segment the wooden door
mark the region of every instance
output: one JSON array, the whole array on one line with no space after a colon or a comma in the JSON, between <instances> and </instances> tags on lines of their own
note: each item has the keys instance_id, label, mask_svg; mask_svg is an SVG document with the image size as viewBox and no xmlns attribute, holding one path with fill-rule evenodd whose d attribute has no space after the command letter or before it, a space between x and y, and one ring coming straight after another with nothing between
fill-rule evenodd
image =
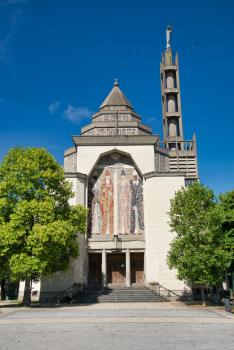
<instances>
[{"instance_id":1,"label":"wooden door","mask_svg":"<svg viewBox=\"0 0 234 350\"><path fill-rule=\"evenodd\" d=\"M125 283L126 279L126 273L125 258L125 254L121 254L123 253L119 254L107 254L107 283Z\"/></svg>"},{"instance_id":2,"label":"wooden door","mask_svg":"<svg viewBox=\"0 0 234 350\"><path fill-rule=\"evenodd\" d=\"M91 284L98 284L102 283L102 275L101 270L102 258L102 254L96 253L98 254L92 253L90 254L89 255L89 275L88 282Z\"/></svg>"},{"instance_id":3,"label":"wooden door","mask_svg":"<svg viewBox=\"0 0 234 350\"><path fill-rule=\"evenodd\" d=\"M131 274L131 283L144 283L144 253L130 253Z\"/></svg>"}]
</instances>

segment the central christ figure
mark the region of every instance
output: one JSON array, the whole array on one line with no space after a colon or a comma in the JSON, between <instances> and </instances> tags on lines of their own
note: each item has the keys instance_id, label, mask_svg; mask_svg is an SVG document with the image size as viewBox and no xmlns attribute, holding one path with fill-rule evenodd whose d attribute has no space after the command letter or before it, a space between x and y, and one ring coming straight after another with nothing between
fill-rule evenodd
<instances>
[{"instance_id":1,"label":"central christ figure","mask_svg":"<svg viewBox=\"0 0 234 350\"><path fill-rule=\"evenodd\" d=\"M101 233L104 234L113 234L113 220L114 194L114 188L112 180L110 178L110 174L109 170L106 170L104 179L102 183L100 194L101 202L102 224L102 229Z\"/></svg>"},{"instance_id":2,"label":"central christ figure","mask_svg":"<svg viewBox=\"0 0 234 350\"><path fill-rule=\"evenodd\" d=\"M130 186L129 182L126 178L125 170L121 170L121 180L118 181L117 192L118 190L118 234L129 234L130 232L130 221L131 201L131 197Z\"/></svg>"}]
</instances>

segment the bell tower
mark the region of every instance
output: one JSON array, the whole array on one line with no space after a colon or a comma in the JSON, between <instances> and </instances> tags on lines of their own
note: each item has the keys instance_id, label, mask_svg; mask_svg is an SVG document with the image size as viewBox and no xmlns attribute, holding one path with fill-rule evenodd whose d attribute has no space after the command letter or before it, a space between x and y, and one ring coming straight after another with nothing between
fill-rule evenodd
<instances>
[{"instance_id":1,"label":"bell tower","mask_svg":"<svg viewBox=\"0 0 234 350\"><path fill-rule=\"evenodd\" d=\"M173 53L170 44L170 38L172 30L171 24L169 25L166 32L167 40L167 44L166 49L164 55L162 53L162 63L160 63L161 87L162 105L163 127L163 131L164 141L169 142L169 150L175 150L176 144L179 141L183 140L183 132L182 115L181 106L180 85L179 74L178 53L176 54L175 59L175 63L173 63ZM182 145L178 144L179 150Z\"/></svg>"},{"instance_id":2,"label":"bell tower","mask_svg":"<svg viewBox=\"0 0 234 350\"><path fill-rule=\"evenodd\" d=\"M179 73L178 52L175 56L175 62L173 62L173 54L170 43L170 39L172 31L172 26L168 25L166 32L167 46L164 54L162 54L162 63L160 63L161 90L162 104L163 134L164 141L160 141L160 145L164 146L169 152L169 157L170 171L186 171L185 186L187 186L197 179L198 179L198 165L197 158L196 137L194 132L192 140L184 140L183 130L181 104L180 85Z\"/></svg>"}]
</instances>

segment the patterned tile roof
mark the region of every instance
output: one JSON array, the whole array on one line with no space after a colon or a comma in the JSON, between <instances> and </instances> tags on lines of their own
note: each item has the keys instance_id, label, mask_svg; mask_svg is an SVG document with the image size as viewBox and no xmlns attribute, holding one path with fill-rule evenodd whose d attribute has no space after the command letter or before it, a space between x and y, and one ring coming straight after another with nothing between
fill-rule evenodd
<instances>
[{"instance_id":1,"label":"patterned tile roof","mask_svg":"<svg viewBox=\"0 0 234 350\"><path fill-rule=\"evenodd\" d=\"M119 85L116 78L116 82L114 83L114 87L110 93L102 104L99 109L100 110L105 107L110 106L126 106L131 109L133 110L134 109L130 102L127 99L119 88Z\"/></svg>"}]
</instances>

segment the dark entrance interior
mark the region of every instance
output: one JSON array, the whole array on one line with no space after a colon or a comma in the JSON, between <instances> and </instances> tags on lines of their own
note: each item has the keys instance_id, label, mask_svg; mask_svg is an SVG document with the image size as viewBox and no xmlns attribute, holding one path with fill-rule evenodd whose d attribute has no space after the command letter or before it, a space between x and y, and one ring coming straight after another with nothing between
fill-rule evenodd
<instances>
[{"instance_id":1,"label":"dark entrance interior","mask_svg":"<svg viewBox=\"0 0 234 350\"><path fill-rule=\"evenodd\" d=\"M101 271L102 259L102 254L100 253L93 253L89 254L89 270L88 283L91 284L101 284L102 282L102 275Z\"/></svg>"},{"instance_id":2,"label":"dark entrance interior","mask_svg":"<svg viewBox=\"0 0 234 350\"><path fill-rule=\"evenodd\" d=\"M5 300L16 300L18 299L19 287L19 282L7 282L5 285L4 301Z\"/></svg>"},{"instance_id":3,"label":"dark entrance interior","mask_svg":"<svg viewBox=\"0 0 234 350\"><path fill-rule=\"evenodd\" d=\"M126 279L126 271L125 256L124 252L119 254L107 254L107 283L125 283Z\"/></svg>"},{"instance_id":4,"label":"dark entrance interior","mask_svg":"<svg viewBox=\"0 0 234 350\"><path fill-rule=\"evenodd\" d=\"M131 273L131 283L144 283L144 253L130 253L130 257Z\"/></svg>"}]
</instances>

